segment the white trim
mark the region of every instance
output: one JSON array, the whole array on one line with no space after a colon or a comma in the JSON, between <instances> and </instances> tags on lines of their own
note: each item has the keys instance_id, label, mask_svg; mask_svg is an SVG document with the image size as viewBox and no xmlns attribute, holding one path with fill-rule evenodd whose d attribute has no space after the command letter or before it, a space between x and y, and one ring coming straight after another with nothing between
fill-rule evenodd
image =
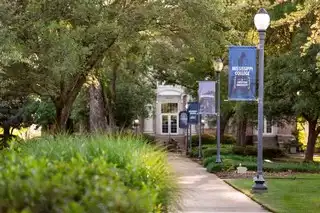
<instances>
[{"instance_id":1,"label":"white trim","mask_svg":"<svg viewBox=\"0 0 320 213\"><path fill-rule=\"evenodd\" d=\"M160 134L163 135L179 135L179 114L173 113L161 113L160 116L160 130L161 128ZM177 126L176 130L177 129L176 133L172 133L171 130L171 116L176 116L177 118ZM162 127L163 127L162 118L164 116L168 116L168 133L164 133Z\"/></svg>"},{"instance_id":2,"label":"white trim","mask_svg":"<svg viewBox=\"0 0 320 213\"><path fill-rule=\"evenodd\" d=\"M267 125L267 121L268 120L264 119L264 123L263 128L264 126L263 136L276 136L278 131L278 127L274 125L272 125L271 129L271 133L266 133ZM258 131L257 128L255 128L254 133L254 135L258 135Z\"/></svg>"}]
</instances>

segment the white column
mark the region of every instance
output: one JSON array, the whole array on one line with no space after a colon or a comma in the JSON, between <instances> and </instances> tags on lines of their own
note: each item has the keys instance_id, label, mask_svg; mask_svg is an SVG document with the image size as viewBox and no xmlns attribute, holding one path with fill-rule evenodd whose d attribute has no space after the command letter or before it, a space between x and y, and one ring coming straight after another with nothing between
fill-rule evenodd
<instances>
[{"instance_id":1,"label":"white column","mask_svg":"<svg viewBox=\"0 0 320 213\"><path fill-rule=\"evenodd\" d=\"M146 106L148 111L148 115L144 120L144 133L154 134L152 133L154 133L153 124L153 118L154 120L153 116L154 112L153 114L153 108L151 104L150 104Z\"/></svg>"}]
</instances>

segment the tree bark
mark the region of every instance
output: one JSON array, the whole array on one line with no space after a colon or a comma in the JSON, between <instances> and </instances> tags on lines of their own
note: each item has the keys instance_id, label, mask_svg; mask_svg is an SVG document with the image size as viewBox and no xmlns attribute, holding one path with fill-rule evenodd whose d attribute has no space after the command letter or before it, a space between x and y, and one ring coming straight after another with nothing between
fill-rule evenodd
<instances>
[{"instance_id":1,"label":"tree bark","mask_svg":"<svg viewBox=\"0 0 320 213\"><path fill-rule=\"evenodd\" d=\"M8 143L10 139L10 125L6 122L4 122L3 127L3 147L8 147L9 145Z\"/></svg>"},{"instance_id":2,"label":"tree bark","mask_svg":"<svg viewBox=\"0 0 320 213\"><path fill-rule=\"evenodd\" d=\"M234 115L235 111L232 110L232 111L227 112L226 115L221 117L222 118L221 121L220 131L221 139L222 143L224 140L224 135L225 129L231 117Z\"/></svg>"},{"instance_id":3,"label":"tree bark","mask_svg":"<svg viewBox=\"0 0 320 213\"><path fill-rule=\"evenodd\" d=\"M74 102L82 87L86 80L86 76L84 75L80 75L82 76L78 76L78 78L73 85L68 87L68 88L62 90L60 96L56 97L51 97L55 105L56 113L56 122L54 128L54 133L65 132L67 131L67 122L69 118L72 108L72 106Z\"/></svg>"},{"instance_id":4,"label":"tree bark","mask_svg":"<svg viewBox=\"0 0 320 213\"><path fill-rule=\"evenodd\" d=\"M97 78L93 77L92 76L92 81L89 90L89 104L90 108L89 115L89 127L91 132L96 132L105 131L107 126L106 115L105 113L106 111L104 104L103 93L101 84Z\"/></svg>"},{"instance_id":5,"label":"tree bark","mask_svg":"<svg viewBox=\"0 0 320 213\"><path fill-rule=\"evenodd\" d=\"M315 150L315 146L318 134L319 134L319 131L316 126L317 126L317 120L308 120L309 127L308 130L308 136L307 149L305 155L305 161L308 162L313 161L314 152Z\"/></svg>"},{"instance_id":6,"label":"tree bark","mask_svg":"<svg viewBox=\"0 0 320 213\"><path fill-rule=\"evenodd\" d=\"M247 118L242 118L244 119L240 119L238 122L237 140L237 145L241 146L245 146L246 144L246 136L247 122Z\"/></svg>"},{"instance_id":7,"label":"tree bark","mask_svg":"<svg viewBox=\"0 0 320 213\"><path fill-rule=\"evenodd\" d=\"M56 123L53 131L54 133L67 132L67 122L69 118L70 113L72 108L72 104L58 104L58 103L54 106L56 106Z\"/></svg>"}]
</instances>

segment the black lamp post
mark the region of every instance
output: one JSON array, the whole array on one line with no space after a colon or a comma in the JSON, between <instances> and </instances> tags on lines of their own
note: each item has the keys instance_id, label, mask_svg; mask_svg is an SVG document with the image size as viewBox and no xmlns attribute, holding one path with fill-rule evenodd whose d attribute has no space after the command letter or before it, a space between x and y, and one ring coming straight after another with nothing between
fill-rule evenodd
<instances>
[{"instance_id":1,"label":"black lamp post","mask_svg":"<svg viewBox=\"0 0 320 213\"><path fill-rule=\"evenodd\" d=\"M217 117L217 127L216 131L217 143L217 150L216 159L216 163L221 163L220 148L220 137L221 139L220 132L220 95L220 74L223 68L223 63L221 59L218 59L214 61L213 66L214 64L214 69L217 74L217 85L216 83L217 91L217 111L216 109Z\"/></svg>"},{"instance_id":2,"label":"black lamp post","mask_svg":"<svg viewBox=\"0 0 320 213\"><path fill-rule=\"evenodd\" d=\"M135 121L134 119L134 124L135 132L136 136L138 133L138 128L140 124L140 122L137 118Z\"/></svg>"},{"instance_id":3,"label":"black lamp post","mask_svg":"<svg viewBox=\"0 0 320 213\"><path fill-rule=\"evenodd\" d=\"M264 102L264 46L266 34L266 31L270 24L270 17L265 9L261 8L255 16L254 19L254 23L259 33L259 86L258 109L258 137L257 170L257 174L254 178L255 183L253 187L253 191L263 191L267 190L267 186L265 185L265 181L263 175L263 133L264 113L263 109L264 105L263 100Z\"/></svg>"}]
</instances>

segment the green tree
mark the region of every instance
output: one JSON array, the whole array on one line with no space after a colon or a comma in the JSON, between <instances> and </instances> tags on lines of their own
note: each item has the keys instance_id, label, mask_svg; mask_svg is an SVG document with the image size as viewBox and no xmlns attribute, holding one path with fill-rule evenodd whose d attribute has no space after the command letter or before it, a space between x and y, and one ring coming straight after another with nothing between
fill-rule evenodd
<instances>
[{"instance_id":1,"label":"green tree","mask_svg":"<svg viewBox=\"0 0 320 213\"><path fill-rule=\"evenodd\" d=\"M298 117L303 117L308 123L308 127L309 133L306 153L305 158L306 161L312 161L313 157L316 140L320 132L320 128L318 123L320 112L317 107L319 104L319 88L318 84L319 76L319 66L317 57L320 50L319 36L316 29L319 29L319 13L320 7L317 1L310 0L302 2L287 16L277 21L273 24L273 29L282 29L279 33L271 36L278 37L278 40L272 40L276 44L281 44L281 38L284 42L279 46L279 50L269 57L266 73L266 104L268 115L279 119L294 120Z\"/></svg>"},{"instance_id":2,"label":"green tree","mask_svg":"<svg viewBox=\"0 0 320 213\"><path fill-rule=\"evenodd\" d=\"M173 41L184 41L179 45L191 47L194 52L204 55L210 55L208 51L202 50L216 50L214 42L206 43L202 38L208 35L214 35L219 38L219 31L224 25L221 13L222 8L219 2L210 0L192 1L173 0L163 1L150 1L140 0L128 2L124 0L115 1L95 0L91 1L83 0L60 0L48 1L44 0L36 1L5 0L0 2L0 18L1 22L0 45L2 54L0 58L1 66L10 78L16 80L25 90L43 97L49 97L54 104L56 113L55 119L57 131L66 129L67 123L73 104L88 76L103 67L102 63L113 46L119 42L130 44L132 38L140 39L143 33L155 41L163 38L173 44Z\"/></svg>"}]
</instances>

